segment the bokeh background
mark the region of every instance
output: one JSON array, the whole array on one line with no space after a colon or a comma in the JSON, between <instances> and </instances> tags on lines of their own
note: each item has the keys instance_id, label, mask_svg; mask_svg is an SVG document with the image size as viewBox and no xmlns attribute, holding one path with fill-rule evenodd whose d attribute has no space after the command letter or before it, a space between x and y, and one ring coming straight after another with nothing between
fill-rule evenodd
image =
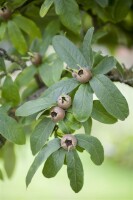
<instances>
[{"instance_id":1,"label":"bokeh background","mask_svg":"<svg viewBox=\"0 0 133 200\"><path fill-rule=\"evenodd\" d=\"M55 178L51 179L47 179L43 177L41 172L42 168L40 167L34 177L32 182L28 189L26 189L25 182L25 178L28 170L34 158L31 153L28 138L26 145L22 146L17 146L16 144L15 150L17 158L17 164L13 175L11 179L5 178L5 180L0 182L0 200L62 200L60 199L67 200L133 200L133 88L120 83L116 83L117 86L121 91L126 98L129 104L130 114L128 118L123 122L119 122L113 125L107 125L94 121L93 122L92 135L97 137L102 143L104 147L105 151L105 159L104 163L100 166L96 166L91 162L88 154L86 153L80 154L83 163L84 169L84 177L85 177L83 189L77 195L72 191L69 185L69 181L67 177L66 166L61 169ZM116 52L116 56L120 62L123 62L128 68L133 64L133 50L128 50L123 47L119 47ZM100 46L94 48L102 50L106 55L108 50ZM82 129L77 132L82 133ZM9 165L10 168L10 162Z\"/></svg>"}]
</instances>

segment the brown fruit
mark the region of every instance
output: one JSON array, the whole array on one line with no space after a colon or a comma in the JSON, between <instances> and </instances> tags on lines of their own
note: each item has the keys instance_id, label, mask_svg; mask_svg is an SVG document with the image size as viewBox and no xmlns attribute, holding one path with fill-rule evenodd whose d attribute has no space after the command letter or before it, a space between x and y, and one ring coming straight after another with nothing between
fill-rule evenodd
<instances>
[{"instance_id":1,"label":"brown fruit","mask_svg":"<svg viewBox=\"0 0 133 200\"><path fill-rule=\"evenodd\" d=\"M12 14L11 10L9 8L5 7L4 7L0 9L0 17L4 18L2 19L6 21L10 19Z\"/></svg>"},{"instance_id":2,"label":"brown fruit","mask_svg":"<svg viewBox=\"0 0 133 200\"><path fill-rule=\"evenodd\" d=\"M34 64L36 66L40 65L42 62L42 57L39 53L35 52L34 51L33 56L31 59L32 64Z\"/></svg>"},{"instance_id":3,"label":"brown fruit","mask_svg":"<svg viewBox=\"0 0 133 200\"><path fill-rule=\"evenodd\" d=\"M79 72L74 72L73 71L72 76L78 80L76 81L82 82L80 83L85 83L90 82L88 81L92 78L92 74L90 70L86 68L81 68L77 71Z\"/></svg>"},{"instance_id":4,"label":"brown fruit","mask_svg":"<svg viewBox=\"0 0 133 200\"><path fill-rule=\"evenodd\" d=\"M56 123L57 122L61 120L65 117L65 112L62 108L58 107L55 107L51 109L50 113L52 121Z\"/></svg>"},{"instance_id":5,"label":"brown fruit","mask_svg":"<svg viewBox=\"0 0 133 200\"><path fill-rule=\"evenodd\" d=\"M61 147L64 148L64 149L69 151L70 150L74 149L75 148L77 144L77 140L75 136L70 134L68 134L64 135L61 139Z\"/></svg>"},{"instance_id":6,"label":"brown fruit","mask_svg":"<svg viewBox=\"0 0 133 200\"><path fill-rule=\"evenodd\" d=\"M68 95L61 95L60 97L59 95L58 101L59 102L57 102L59 107L64 109L68 109L71 105L71 97Z\"/></svg>"}]
</instances>

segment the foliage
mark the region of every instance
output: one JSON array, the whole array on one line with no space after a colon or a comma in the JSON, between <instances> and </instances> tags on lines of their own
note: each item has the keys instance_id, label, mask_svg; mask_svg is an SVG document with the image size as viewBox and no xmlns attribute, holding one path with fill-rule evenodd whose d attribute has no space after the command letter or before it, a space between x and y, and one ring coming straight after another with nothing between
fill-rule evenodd
<instances>
[{"instance_id":1,"label":"foliage","mask_svg":"<svg viewBox=\"0 0 133 200\"><path fill-rule=\"evenodd\" d=\"M84 177L83 167L78 152L82 153L86 150L94 164L101 165L104 159L104 152L101 142L96 138L91 136L92 118L102 123L109 124L115 123L119 120L125 120L129 113L128 105L125 98L115 85L108 74L113 70L117 71L120 77L124 77L124 69L113 56L103 55L102 52L95 52L93 49L93 43L99 43L106 44L111 51L119 42L128 46L132 45L132 29L133 25L132 18L132 1L114 0L94 0L45 0L35 1L25 0L0 1L0 13L0 83L0 147L5 146L2 148L1 159L6 160L5 169L9 178L12 174L15 161L13 144L24 144L26 135L27 137L31 131L30 140L31 150L33 155L37 154L28 172L26 179L26 185L28 186L40 165L44 163L43 171L42 172L45 177L50 178L56 175L63 165L67 165L67 172L71 187L76 193L82 189ZM65 109L65 117L61 120L55 123L52 118L51 108L57 106L58 96L68 94L72 100L72 105L67 109ZM68 151L61 145L62 137L67 134L73 135L76 142L76 146L73 139L65 141ZM12 167L8 167L7 159L9 152L8 147L13 155L11 163ZM84 134L75 134L82 127L84 128ZM89 77L85 82L79 80L82 76ZM0 179L3 179L3 174L0 168ZM94 101L94 93L98 99ZM6 60L10 61L7 64Z\"/></svg>"}]
</instances>

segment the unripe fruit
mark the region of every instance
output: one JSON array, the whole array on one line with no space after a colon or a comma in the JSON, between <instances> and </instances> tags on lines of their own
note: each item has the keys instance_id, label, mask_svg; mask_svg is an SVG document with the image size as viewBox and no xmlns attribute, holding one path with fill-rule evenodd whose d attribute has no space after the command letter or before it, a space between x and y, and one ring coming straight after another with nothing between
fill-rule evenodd
<instances>
[{"instance_id":1,"label":"unripe fruit","mask_svg":"<svg viewBox=\"0 0 133 200\"><path fill-rule=\"evenodd\" d=\"M6 21L11 18L12 13L11 10L10 10L6 7L4 7L0 9L0 17L4 18L2 19Z\"/></svg>"},{"instance_id":2,"label":"unripe fruit","mask_svg":"<svg viewBox=\"0 0 133 200\"><path fill-rule=\"evenodd\" d=\"M59 107L64 109L68 109L71 105L71 97L68 95L61 95L60 97L59 95L58 101L59 102L57 102Z\"/></svg>"},{"instance_id":3,"label":"unripe fruit","mask_svg":"<svg viewBox=\"0 0 133 200\"><path fill-rule=\"evenodd\" d=\"M86 68L82 68L77 71L79 72L73 72L72 75L75 79L76 77L76 80L82 83L86 83L92 78L92 74L90 70Z\"/></svg>"},{"instance_id":4,"label":"unripe fruit","mask_svg":"<svg viewBox=\"0 0 133 200\"><path fill-rule=\"evenodd\" d=\"M68 134L64 135L61 139L61 147L64 149L69 151L70 150L74 149L75 148L77 144L77 140L75 136L70 134Z\"/></svg>"},{"instance_id":5,"label":"unripe fruit","mask_svg":"<svg viewBox=\"0 0 133 200\"><path fill-rule=\"evenodd\" d=\"M50 112L51 117L52 121L56 123L57 122L61 120L65 117L65 112L62 108L58 107L56 107L52 108L52 110Z\"/></svg>"},{"instance_id":6,"label":"unripe fruit","mask_svg":"<svg viewBox=\"0 0 133 200\"><path fill-rule=\"evenodd\" d=\"M36 66L40 65L42 62L42 57L39 53L35 52L34 51L33 56L31 59L32 64L34 64Z\"/></svg>"}]
</instances>

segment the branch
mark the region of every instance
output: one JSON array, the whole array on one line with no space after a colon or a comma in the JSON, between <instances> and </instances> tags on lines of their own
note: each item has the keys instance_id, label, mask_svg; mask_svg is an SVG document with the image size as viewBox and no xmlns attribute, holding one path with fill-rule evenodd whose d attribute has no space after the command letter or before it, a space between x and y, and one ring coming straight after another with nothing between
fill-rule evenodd
<instances>
[{"instance_id":1,"label":"branch","mask_svg":"<svg viewBox=\"0 0 133 200\"><path fill-rule=\"evenodd\" d=\"M6 50L2 48L0 48L0 57L3 57L4 59L9 61L13 63L14 62L21 66L23 70L25 67L26 69L26 66L25 62L21 59L17 57L12 57L9 55L8 54Z\"/></svg>"}]
</instances>

